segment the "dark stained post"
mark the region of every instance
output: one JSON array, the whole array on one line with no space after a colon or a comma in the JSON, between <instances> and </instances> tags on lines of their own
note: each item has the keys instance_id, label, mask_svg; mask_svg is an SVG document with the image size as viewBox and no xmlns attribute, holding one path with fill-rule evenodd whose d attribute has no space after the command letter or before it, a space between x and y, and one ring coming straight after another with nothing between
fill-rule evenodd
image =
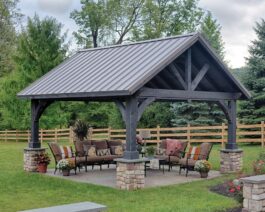
<instances>
[{"instance_id":1,"label":"dark stained post","mask_svg":"<svg viewBox=\"0 0 265 212\"><path fill-rule=\"evenodd\" d=\"M32 148L40 148L41 146L40 142L39 141L39 117L37 116L38 110L38 101L36 100L31 100L31 139L29 143L29 147Z\"/></svg>"},{"instance_id":2,"label":"dark stained post","mask_svg":"<svg viewBox=\"0 0 265 212\"><path fill-rule=\"evenodd\" d=\"M136 141L136 131L137 127L138 111L138 101L136 97L134 96L130 96L126 101L125 115L126 123L126 150L124 154L124 158L130 160L139 158L139 154L137 150Z\"/></svg>"},{"instance_id":3,"label":"dark stained post","mask_svg":"<svg viewBox=\"0 0 265 212\"><path fill-rule=\"evenodd\" d=\"M44 111L52 102L53 101L37 100L31 100L31 139L29 143L29 148L39 148L41 147L41 143L39 141L39 120L41 116Z\"/></svg>"},{"instance_id":4,"label":"dark stained post","mask_svg":"<svg viewBox=\"0 0 265 212\"><path fill-rule=\"evenodd\" d=\"M187 90L191 90L192 77L191 74L191 48L189 48L186 55L185 66L185 79L187 86Z\"/></svg>"},{"instance_id":5,"label":"dark stained post","mask_svg":"<svg viewBox=\"0 0 265 212\"><path fill-rule=\"evenodd\" d=\"M228 120L228 143L226 145L226 149L230 149L232 150L237 149L236 140L236 130L237 126L236 119L236 100L231 100L229 101L228 102L228 108L230 116L230 120Z\"/></svg>"}]
</instances>

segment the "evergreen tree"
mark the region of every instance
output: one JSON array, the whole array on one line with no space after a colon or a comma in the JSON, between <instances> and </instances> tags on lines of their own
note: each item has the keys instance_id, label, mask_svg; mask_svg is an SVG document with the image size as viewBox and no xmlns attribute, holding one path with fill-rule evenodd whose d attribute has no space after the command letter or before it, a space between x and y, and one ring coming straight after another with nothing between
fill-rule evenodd
<instances>
[{"instance_id":1,"label":"evergreen tree","mask_svg":"<svg viewBox=\"0 0 265 212\"><path fill-rule=\"evenodd\" d=\"M243 78L243 82L246 86L251 92L252 96L251 100L243 101L240 104L239 117L241 122L250 124L254 123L258 123L265 120L265 115L265 22L263 18L261 21L256 23L256 25L254 29L257 36L257 39L253 41L249 49L250 56L247 58L247 62L248 68L246 73L246 77Z\"/></svg>"},{"instance_id":2,"label":"evergreen tree","mask_svg":"<svg viewBox=\"0 0 265 212\"><path fill-rule=\"evenodd\" d=\"M65 35L61 35L61 30L62 26L53 18L46 18L41 21L36 14L34 18L29 18L26 28L21 33L18 39L18 45L15 60L17 68L14 72L1 79L1 97L0 101L1 115L1 128L12 128L23 129L28 128L30 124L29 119L29 111L30 113L29 101L22 101L17 99L16 94L25 87L49 71L64 60L67 48L64 44ZM58 125L65 123L67 119L63 110L62 105L66 103L57 103L49 107L46 112L47 116L44 115L41 120L41 127L55 127Z\"/></svg>"}]
</instances>

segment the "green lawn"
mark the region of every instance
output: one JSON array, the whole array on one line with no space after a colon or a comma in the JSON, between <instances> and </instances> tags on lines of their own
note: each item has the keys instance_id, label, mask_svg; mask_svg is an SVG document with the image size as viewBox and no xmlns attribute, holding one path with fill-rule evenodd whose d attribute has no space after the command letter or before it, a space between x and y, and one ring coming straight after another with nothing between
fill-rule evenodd
<instances>
[{"instance_id":1,"label":"green lawn","mask_svg":"<svg viewBox=\"0 0 265 212\"><path fill-rule=\"evenodd\" d=\"M232 199L210 192L208 188L223 181L230 176L225 176L217 179L172 186L146 189L131 192L121 191L110 188L88 184L72 182L67 180L50 177L34 173L25 173L22 168L23 164L23 148L27 143L8 143L0 142L0 163L2 169L0 173L0 210L5 212L29 209L76 202L87 201L91 201L107 205L109 211L171 211L200 212L225 211L226 208L231 208L237 206L237 202ZM247 172L251 172L251 164L261 150L260 146L245 145L241 147L245 150L244 157L244 168ZM215 170L219 168L219 152L220 146L214 146L211 156L211 161Z\"/></svg>"}]
</instances>

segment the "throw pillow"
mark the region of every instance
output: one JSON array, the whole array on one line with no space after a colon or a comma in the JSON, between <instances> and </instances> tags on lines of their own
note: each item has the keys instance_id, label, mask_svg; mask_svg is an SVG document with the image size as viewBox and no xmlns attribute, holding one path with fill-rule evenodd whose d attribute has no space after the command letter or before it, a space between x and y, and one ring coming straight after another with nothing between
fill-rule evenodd
<instances>
[{"instance_id":1,"label":"throw pillow","mask_svg":"<svg viewBox=\"0 0 265 212\"><path fill-rule=\"evenodd\" d=\"M60 146L61 153L62 157L62 159L71 158L73 157L73 153L72 148L71 146Z\"/></svg>"},{"instance_id":2,"label":"throw pillow","mask_svg":"<svg viewBox=\"0 0 265 212\"><path fill-rule=\"evenodd\" d=\"M201 150L200 147L190 147L188 152L187 155L187 156L189 159L198 160Z\"/></svg>"},{"instance_id":3,"label":"throw pillow","mask_svg":"<svg viewBox=\"0 0 265 212\"><path fill-rule=\"evenodd\" d=\"M101 150L97 150L97 155L100 156L104 156L111 155L110 149L99 149Z\"/></svg>"},{"instance_id":4,"label":"throw pillow","mask_svg":"<svg viewBox=\"0 0 265 212\"><path fill-rule=\"evenodd\" d=\"M166 153L168 155L175 155L177 151L178 154L178 151L176 150L180 150L182 146L181 142L178 140L172 139L168 139L166 140L167 144Z\"/></svg>"},{"instance_id":5,"label":"throw pillow","mask_svg":"<svg viewBox=\"0 0 265 212\"><path fill-rule=\"evenodd\" d=\"M162 148L157 148L156 151L156 155L166 155L166 149Z\"/></svg>"},{"instance_id":6,"label":"throw pillow","mask_svg":"<svg viewBox=\"0 0 265 212\"><path fill-rule=\"evenodd\" d=\"M114 155L123 155L123 149L122 145L117 145L119 146L111 146L110 151L111 149L111 154Z\"/></svg>"},{"instance_id":7,"label":"throw pillow","mask_svg":"<svg viewBox=\"0 0 265 212\"><path fill-rule=\"evenodd\" d=\"M87 156L92 157L92 156L96 156L96 147L94 145L90 145L84 144L83 147L84 145L84 150Z\"/></svg>"}]
</instances>

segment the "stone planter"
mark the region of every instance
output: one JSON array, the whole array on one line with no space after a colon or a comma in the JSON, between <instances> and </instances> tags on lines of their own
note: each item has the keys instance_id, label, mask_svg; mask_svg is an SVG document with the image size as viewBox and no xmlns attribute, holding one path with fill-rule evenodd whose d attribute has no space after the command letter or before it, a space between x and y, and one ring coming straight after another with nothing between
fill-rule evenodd
<instances>
[{"instance_id":1,"label":"stone planter","mask_svg":"<svg viewBox=\"0 0 265 212\"><path fill-rule=\"evenodd\" d=\"M70 174L70 170L68 169L64 169L63 171L62 169L63 176L69 176Z\"/></svg>"},{"instance_id":2,"label":"stone planter","mask_svg":"<svg viewBox=\"0 0 265 212\"><path fill-rule=\"evenodd\" d=\"M208 176L208 172L200 172L201 179L202 178L207 178Z\"/></svg>"},{"instance_id":3,"label":"stone planter","mask_svg":"<svg viewBox=\"0 0 265 212\"><path fill-rule=\"evenodd\" d=\"M44 163L40 163L42 164L38 164L37 169L39 173L46 173L47 172L47 168L48 164Z\"/></svg>"}]
</instances>

